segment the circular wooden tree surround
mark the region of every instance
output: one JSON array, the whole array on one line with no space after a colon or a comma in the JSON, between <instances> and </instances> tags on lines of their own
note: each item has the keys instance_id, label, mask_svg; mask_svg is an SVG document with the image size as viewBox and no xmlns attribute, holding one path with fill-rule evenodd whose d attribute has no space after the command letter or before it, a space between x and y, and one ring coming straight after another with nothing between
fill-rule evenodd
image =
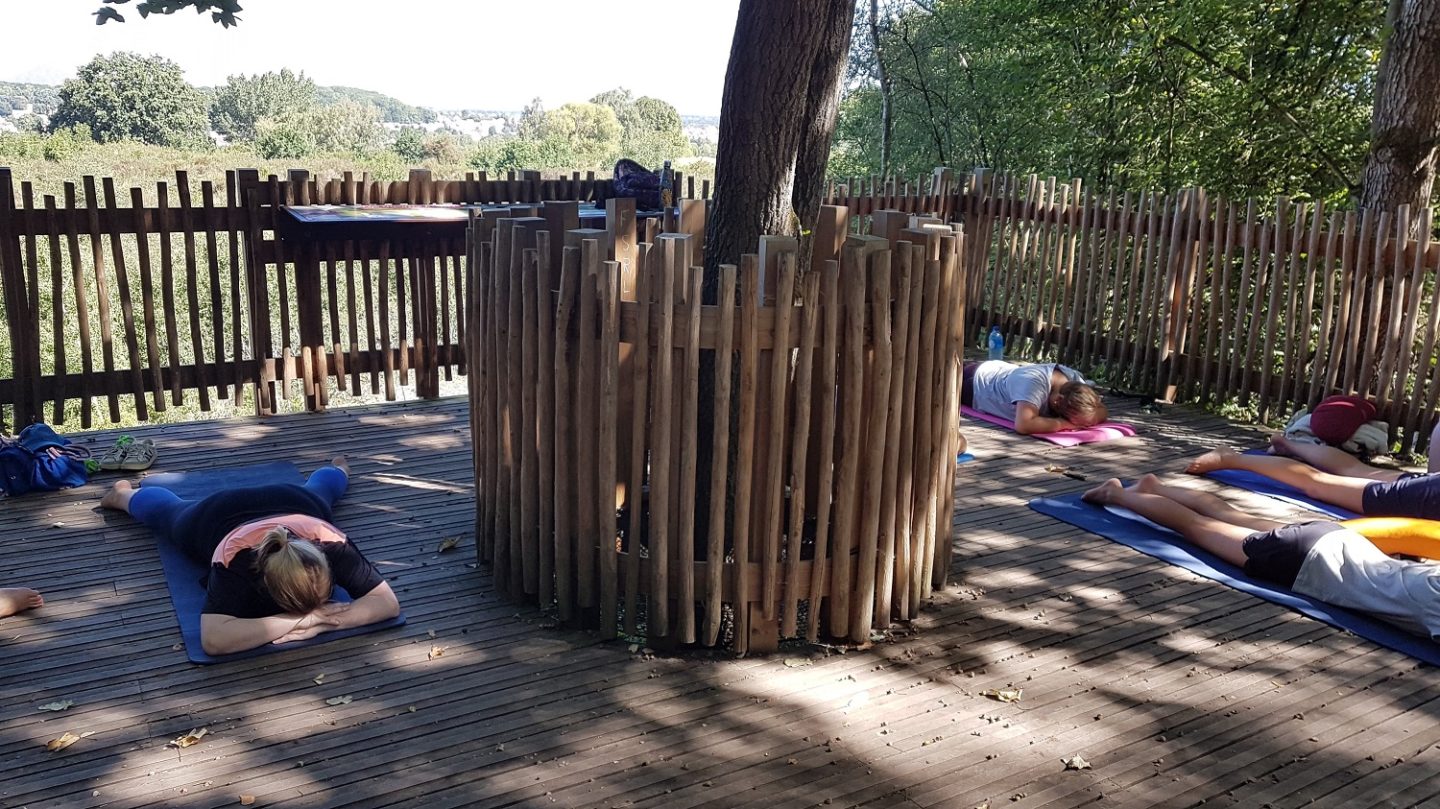
<instances>
[{"instance_id":1,"label":"circular wooden tree surround","mask_svg":"<svg viewBox=\"0 0 1440 809\"><path fill-rule=\"evenodd\" d=\"M876 215L871 229L886 236L847 236L844 208L821 212L833 225L816 236L811 262L801 270L799 244L789 237L763 237L756 252L720 269L718 306L701 304L703 233L665 233L638 244L625 200L612 200L607 231L576 229L561 202L537 217L486 211L472 219L469 249L475 276L468 308L471 408L477 488L477 552L503 595L553 609L562 621L597 626L605 636L643 635L658 643L731 643L738 652L772 649L780 637L869 639L871 630L910 616L948 574L964 307L961 236L947 227ZM714 397L702 408L700 390Z\"/></svg>"}]
</instances>

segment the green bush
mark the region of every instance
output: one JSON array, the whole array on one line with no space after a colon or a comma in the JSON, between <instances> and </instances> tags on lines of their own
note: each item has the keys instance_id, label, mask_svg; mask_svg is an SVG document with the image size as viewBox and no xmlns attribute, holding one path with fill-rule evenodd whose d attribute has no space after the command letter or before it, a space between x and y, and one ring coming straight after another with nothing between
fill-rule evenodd
<instances>
[{"instance_id":1,"label":"green bush","mask_svg":"<svg viewBox=\"0 0 1440 809\"><path fill-rule=\"evenodd\" d=\"M75 127L56 131L45 138L42 152L45 160L52 162L58 162L70 159L78 153L87 145L93 142L88 126L82 124Z\"/></svg>"},{"instance_id":2,"label":"green bush","mask_svg":"<svg viewBox=\"0 0 1440 809\"><path fill-rule=\"evenodd\" d=\"M391 151L407 162L418 163L424 159L425 131L417 127L405 127L398 131L395 138L390 147Z\"/></svg>"},{"instance_id":3,"label":"green bush","mask_svg":"<svg viewBox=\"0 0 1440 809\"><path fill-rule=\"evenodd\" d=\"M316 145L314 139L304 127L290 123L276 123L264 121L257 128L258 136L255 142L255 151L262 159L297 159L305 157L316 151Z\"/></svg>"},{"instance_id":4,"label":"green bush","mask_svg":"<svg viewBox=\"0 0 1440 809\"><path fill-rule=\"evenodd\" d=\"M35 159L43 156L45 138L34 132L0 133L0 159L13 160Z\"/></svg>"}]
</instances>

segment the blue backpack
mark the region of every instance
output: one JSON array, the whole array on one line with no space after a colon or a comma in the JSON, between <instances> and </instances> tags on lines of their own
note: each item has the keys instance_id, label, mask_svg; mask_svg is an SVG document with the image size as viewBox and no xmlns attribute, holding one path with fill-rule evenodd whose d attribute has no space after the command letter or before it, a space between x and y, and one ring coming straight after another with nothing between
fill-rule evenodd
<instances>
[{"instance_id":1,"label":"blue backpack","mask_svg":"<svg viewBox=\"0 0 1440 809\"><path fill-rule=\"evenodd\" d=\"M72 445L70 441L55 433L48 425L35 424L28 427L16 438L0 435L0 490L14 497L34 491L51 491L83 485L88 481L88 471L86 463L89 453L85 448ZM48 452L50 448L59 449L58 458Z\"/></svg>"}]
</instances>

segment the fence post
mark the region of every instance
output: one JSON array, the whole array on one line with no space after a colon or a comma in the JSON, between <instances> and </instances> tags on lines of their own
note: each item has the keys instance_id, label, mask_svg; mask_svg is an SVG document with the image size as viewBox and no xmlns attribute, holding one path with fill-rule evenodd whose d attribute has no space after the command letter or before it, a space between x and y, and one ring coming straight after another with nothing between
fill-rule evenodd
<instances>
[{"instance_id":1,"label":"fence post","mask_svg":"<svg viewBox=\"0 0 1440 809\"><path fill-rule=\"evenodd\" d=\"M11 350L14 399L14 428L16 432L40 416L38 389L40 370L37 325L34 321L34 310L22 265L11 171L8 167L0 167L0 284L3 288Z\"/></svg>"}]
</instances>

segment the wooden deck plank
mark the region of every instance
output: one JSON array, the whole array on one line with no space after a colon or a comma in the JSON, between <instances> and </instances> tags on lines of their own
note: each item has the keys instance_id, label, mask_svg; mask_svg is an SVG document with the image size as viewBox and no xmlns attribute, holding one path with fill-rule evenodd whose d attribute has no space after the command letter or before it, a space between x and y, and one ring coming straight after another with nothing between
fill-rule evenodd
<instances>
[{"instance_id":1,"label":"wooden deck plank","mask_svg":"<svg viewBox=\"0 0 1440 809\"><path fill-rule=\"evenodd\" d=\"M1032 512L1025 500L1075 491L1108 477L1179 471L1184 459L1219 443L1258 446L1259 437L1211 415L1177 408L1151 413L1137 400L1112 400L1112 417L1137 424L1141 437L1069 450L967 422L964 432L979 460L957 469L953 584L927 602L919 618L874 647L842 653L801 644L767 660L696 651L650 658L585 632L555 628L537 609L499 600L469 551L474 525L467 414L464 399L395 403L315 414L139 427L128 432L161 446L153 473L291 458L306 473L339 452L349 455L356 475L336 519L391 579L410 619L403 628L239 662L199 668L186 662L151 536L128 518L94 507L107 477L83 489L4 501L0 513L0 582L39 587L48 606L0 622L0 807L231 806L248 793L263 807L617 806L690 807L938 806L1013 805L1020 807L1223 805L1423 805L1440 794L1440 689L1431 670L1399 654ZM1283 517L1286 507L1189 478L1184 481ZM163 747L168 740L200 725L212 732L183 752ZM65 731L95 733L54 755L41 745ZM979 694L1012 685L1025 688L1021 702L1003 705ZM112 430L75 436L99 452L119 434ZM1065 773L1058 759L1079 752L1095 769ZM65 713L39 712L35 706L62 698L76 701ZM462 538L456 553L435 552L445 535ZM328 707L323 699L343 694L354 702ZM1052 465L1086 477L1083 482L1046 469ZM806 667L784 665L793 656L814 658Z\"/></svg>"}]
</instances>

